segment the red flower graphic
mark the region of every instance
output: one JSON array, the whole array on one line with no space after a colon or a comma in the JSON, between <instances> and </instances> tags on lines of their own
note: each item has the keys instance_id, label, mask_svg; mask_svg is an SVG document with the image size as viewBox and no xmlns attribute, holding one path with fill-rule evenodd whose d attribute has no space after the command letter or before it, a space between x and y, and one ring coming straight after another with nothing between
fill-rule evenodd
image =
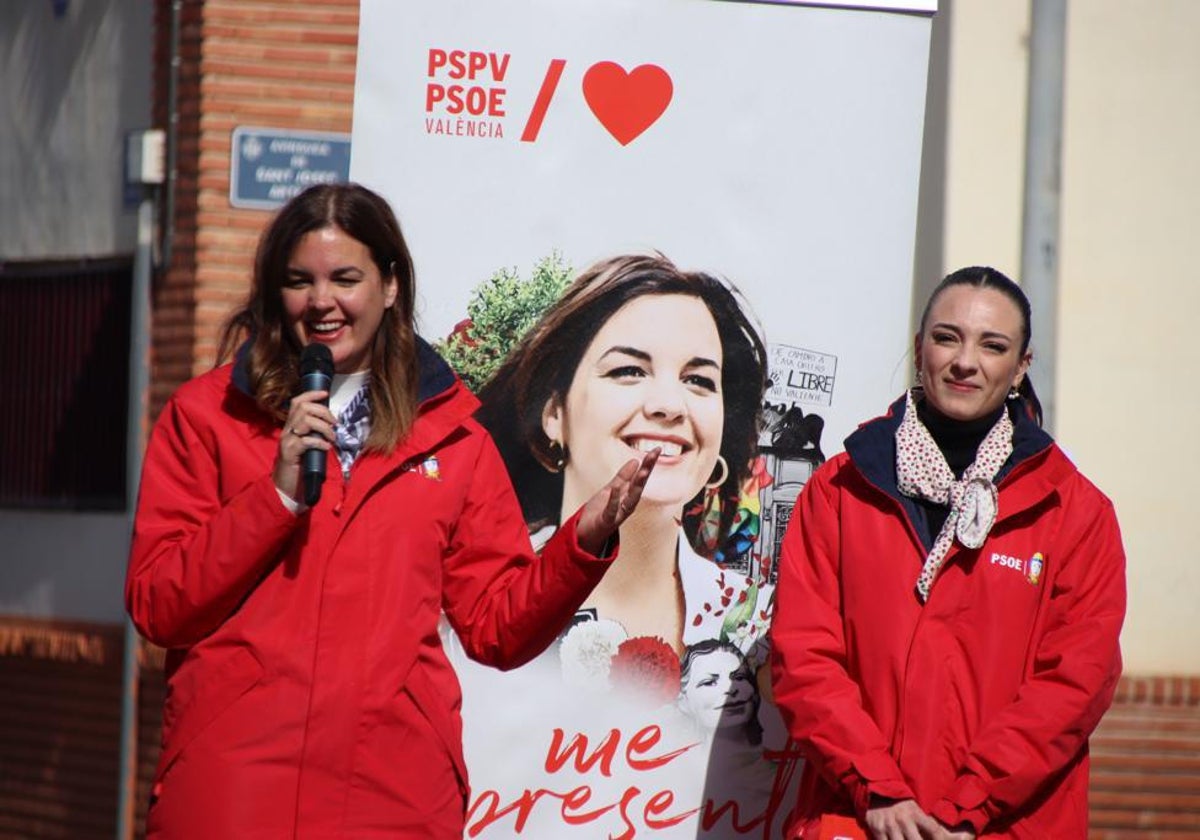
<instances>
[{"instance_id":1,"label":"red flower graphic","mask_svg":"<svg viewBox=\"0 0 1200 840\"><path fill-rule=\"evenodd\" d=\"M660 637L639 636L628 639L621 643L611 661L610 680L613 686L638 694L657 706L670 702L678 695L681 675L679 658L671 647Z\"/></svg>"},{"instance_id":2,"label":"red flower graphic","mask_svg":"<svg viewBox=\"0 0 1200 840\"><path fill-rule=\"evenodd\" d=\"M456 338L467 347L475 347L477 343L470 333L474 325L472 319L468 318L460 321L455 325L449 337L452 340Z\"/></svg>"}]
</instances>

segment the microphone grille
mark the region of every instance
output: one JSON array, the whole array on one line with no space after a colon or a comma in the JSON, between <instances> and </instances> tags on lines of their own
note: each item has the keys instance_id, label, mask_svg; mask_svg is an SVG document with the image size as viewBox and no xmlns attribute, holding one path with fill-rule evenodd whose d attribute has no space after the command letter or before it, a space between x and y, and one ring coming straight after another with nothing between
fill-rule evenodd
<instances>
[{"instance_id":1,"label":"microphone grille","mask_svg":"<svg viewBox=\"0 0 1200 840\"><path fill-rule=\"evenodd\" d=\"M332 377L334 369L332 354L329 348L323 344L311 343L304 347L301 355L299 372L301 376L317 373Z\"/></svg>"}]
</instances>

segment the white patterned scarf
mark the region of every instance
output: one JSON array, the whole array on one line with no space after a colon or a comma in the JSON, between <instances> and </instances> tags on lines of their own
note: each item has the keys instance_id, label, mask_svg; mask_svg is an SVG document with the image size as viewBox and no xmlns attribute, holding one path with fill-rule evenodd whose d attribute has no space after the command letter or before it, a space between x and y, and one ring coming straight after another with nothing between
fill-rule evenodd
<instances>
[{"instance_id":1,"label":"white patterned scarf","mask_svg":"<svg viewBox=\"0 0 1200 840\"><path fill-rule=\"evenodd\" d=\"M968 549L981 547L995 521L998 511L998 494L994 482L995 477L1012 452L1013 425L1007 410L1002 411L998 420L980 444L973 462L964 472L961 480L957 479L933 437L918 417L912 388L907 395L904 418L896 432L896 459L898 490L905 495L948 506L950 511L925 561L916 585L922 603L927 601L934 580L955 538Z\"/></svg>"}]
</instances>

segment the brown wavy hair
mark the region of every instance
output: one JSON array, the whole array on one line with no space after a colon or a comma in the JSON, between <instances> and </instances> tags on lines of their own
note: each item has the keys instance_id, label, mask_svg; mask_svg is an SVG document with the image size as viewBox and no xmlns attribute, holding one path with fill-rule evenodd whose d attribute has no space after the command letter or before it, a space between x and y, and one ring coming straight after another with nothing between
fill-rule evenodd
<instances>
[{"instance_id":1,"label":"brown wavy hair","mask_svg":"<svg viewBox=\"0 0 1200 840\"><path fill-rule=\"evenodd\" d=\"M512 351L478 394L483 405L476 416L492 435L508 467L528 524L534 528L557 522L562 501L563 476L555 471L556 455L542 425L542 411L552 398L564 401L584 353L603 325L625 304L640 296L676 294L695 297L705 304L716 325L724 357L721 386L725 411L720 453L728 465L728 475L719 489L721 500L720 533L724 533L734 518L742 483L748 477L756 451L767 375L767 358L764 343L731 284L703 272L684 272L662 255L622 255L599 262L581 273Z\"/></svg>"},{"instance_id":2,"label":"brown wavy hair","mask_svg":"<svg viewBox=\"0 0 1200 840\"><path fill-rule=\"evenodd\" d=\"M289 400L298 388L300 345L285 323L281 289L287 278L288 262L303 235L333 226L366 246L383 279L394 275L398 286L397 301L385 311L373 343L369 387L371 426L365 449L389 453L408 432L416 415L417 371L414 314L414 274L411 256L394 213L383 197L356 183L314 185L295 197L277 212L260 238L255 259L252 287L246 302L231 315L222 329L217 364L225 362L239 345L238 357L246 366L251 392L261 408L281 421L286 417Z\"/></svg>"}]
</instances>

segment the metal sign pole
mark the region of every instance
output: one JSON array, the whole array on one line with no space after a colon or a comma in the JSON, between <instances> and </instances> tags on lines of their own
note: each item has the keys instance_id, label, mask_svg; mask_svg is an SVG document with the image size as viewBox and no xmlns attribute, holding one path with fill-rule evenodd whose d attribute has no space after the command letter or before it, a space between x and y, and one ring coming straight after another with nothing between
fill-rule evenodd
<instances>
[{"instance_id":1,"label":"metal sign pole","mask_svg":"<svg viewBox=\"0 0 1200 840\"><path fill-rule=\"evenodd\" d=\"M1067 0L1033 0L1031 14L1026 152L1021 269L1021 282L1030 300L1037 338L1032 380L1037 387L1043 410L1044 426L1053 433L1056 416L1056 397L1058 285L1064 62Z\"/></svg>"}]
</instances>

